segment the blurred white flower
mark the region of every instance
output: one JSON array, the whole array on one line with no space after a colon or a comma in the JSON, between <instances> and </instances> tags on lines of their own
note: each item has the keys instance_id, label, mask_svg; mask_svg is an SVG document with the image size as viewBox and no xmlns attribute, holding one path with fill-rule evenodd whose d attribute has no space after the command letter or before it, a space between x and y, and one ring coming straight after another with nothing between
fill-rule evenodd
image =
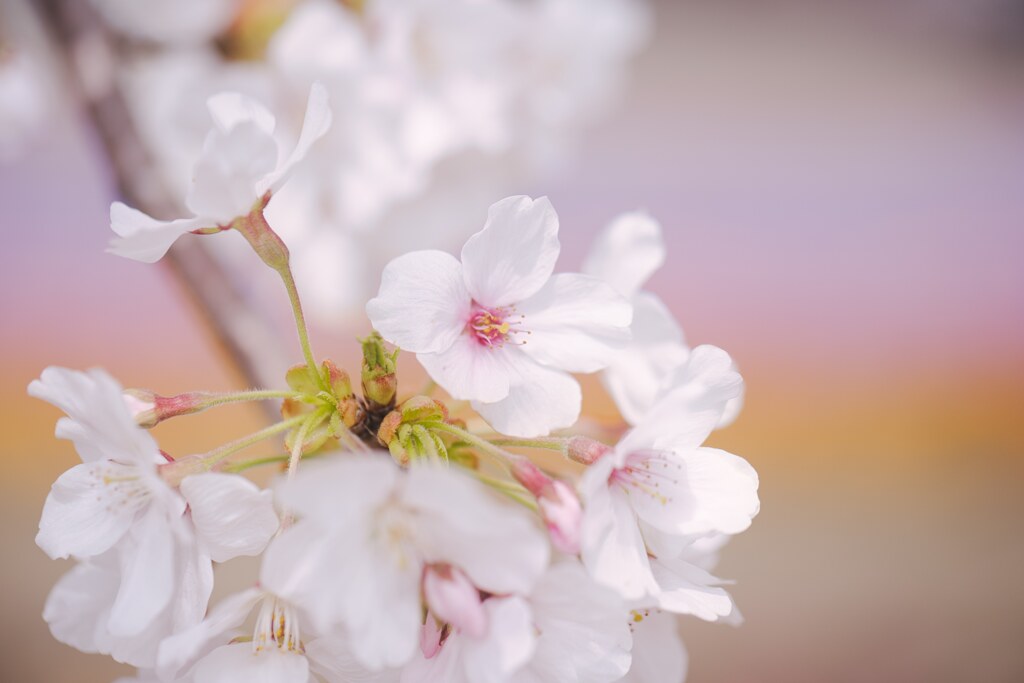
<instances>
[{"instance_id":1,"label":"blurred white flower","mask_svg":"<svg viewBox=\"0 0 1024 683\"><path fill-rule=\"evenodd\" d=\"M422 586L425 568L438 563L459 570L479 590L500 594L529 592L547 564L549 548L543 533L524 510L499 499L467 475L427 465L414 466L407 472L400 471L387 456L344 456L333 462L306 466L281 492L282 503L301 517L298 522L273 541L266 552L260 584L307 612L320 633L345 626L355 658L372 671L402 665L414 655L423 621Z\"/></svg>"},{"instance_id":2,"label":"blurred white flower","mask_svg":"<svg viewBox=\"0 0 1024 683\"><path fill-rule=\"evenodd\" d=\"M367 303L368 318L385 339L413 353L435 381L456 399L473 401L473 407L500 433L532 437L574 424L579 415L581 399L579 384L568 372L593 372L605 367L615 348L627 341L631 307L601 280L578 274L552 274L560 249L557 216L546 198L511 197L492 205L484 228L465 243L460 261L441 251L414 252L393 260L384 270L379 296Z\"/></svg>"},{"instance_id":3,"label":"blurred white flower","mask_svg":"<svg viewBox=\"0 0 1024 683\"><path fill-rule=\"evenodd\" d=\"M296 164L300 163L314 142L325 134L332 121L326 91L315 83L310 91L302 132L292 153L285 158L274 136L275 118L267 109L254 100L239 93L225 92L212 96L207 103L215 125L207 135L201 155L194 167L191 186L185 202L194 217L169 221L158 221L117 201L110 206L111 228L120 236L111 242L110 252L144 262L158 261L180 235L199 230L219 230L231 228L235 221L249 215L259 202L267 202L289 178Z\"/></svg>"},{"instance_id":4,"label":"blurred white flower","mask_svg":"<svg viewBox=\"0 0 1024 683\"><path fill-rule=\"evenodd\" d=\"M165 639L160 646L157 670L163 680L176 680L183 676L192 683L216 683L262 681L277 683L305 683L322 679L329 683L386 683L399 680L396 672L370 673L357 663L349 650L346 639L336 634L321 638L304 623L298 609L264 590L252 588L228 597L215 606L201 623ZM258 613L249 640L239 636L243 624L255 609Z\"/></svg>"},{"instance_id":5,"label":"blurred white flower","mask_svg":"<svg viewBox=\"0 0 1024 683\"><path fill-rule=\"evenodd\" d=\"M681 328L660 297L641 288L665 261L665 248L660 223L644 212L631 212L617 217L598 235L583 265L582 272L604 280L632 302L634 312L630 342L615 354L608 367L602 373L602 380L627 423L635 426L651 408L662 394L672 388L673 372L685 363L690 353ZM724 427L732 423L742 407L743 396L742 388L740 393L728 403L718 427Z\"/></svg>"},{"instance_id":6,"label":"blurred white flower","mask_svg":"<svg viewBox=\"0 0 1024 683\"><path fill-rule=\"evenodd\" d=\"M633 631L632 665L627 675L621 679L622 683L684 683L688 668L688 654L679 636L675 616L671 614L661 613L649 613L634 620Z\"/></svg>"},{"instance_id":7,"label":"blurred white flower","mask_svg":"<svg viewBox=\"0 0 1024 683\"><path fill-rule=\"evenodd\" d=\"M615 593L595 584L576 560L567 560L554 565L542 576L529 596L494 596L482 601L489 629L475 634L456 627L449 628L435 623L436 614L427 616L421 652L403 671L402 683L429 681L464 683L508 681L512 683L609 683L620 679L630 668L631 638L626 607Z\"/></svg>"},{"instance_id":8,"label":"blurred white flower","mask_svg":"<svg viewBox=\"0 0 1024 683\"><path fill-rule=\"evenodd\" d=\"M223 31L237 15L243 0L91 0L92 4L106 21L119 32L134 38L158 42L195 44L207 41Z\"/></svg>"},{"instance_id":9,"label":"blurred white flower","mask_svg":"<svg viewBox=\"0 0 1024 683\"><path fill-rule=\"evenodd\" d=\"M28 53L5 46L0 39L0 164L15 159L25 148L34 135L45 123L50 97L45 76L40 67Z\"/></svg>"}]
</instances>

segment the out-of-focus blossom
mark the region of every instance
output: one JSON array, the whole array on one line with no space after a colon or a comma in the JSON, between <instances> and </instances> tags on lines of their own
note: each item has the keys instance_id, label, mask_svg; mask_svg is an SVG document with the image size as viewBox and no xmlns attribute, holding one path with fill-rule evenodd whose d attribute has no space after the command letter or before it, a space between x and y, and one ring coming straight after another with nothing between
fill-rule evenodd
<instances>
[{"instance_id":1,"label":"out-of-focus blossom","mask_svg":"<svg viewBox=\"0 0 1024 683\"><path fill-rule=\"evenodd\" d=\"M207 41L223 31L236 16L242 0L89 0L106 21L119 32L137 39L167 43L196 44Z\"/></svg>"},{"instance_id":2,"label":"out-of-focus blossom","mask_svg":"<svg viewBox=\"0 0 1024 683\"><path fill-rule=\"evenodd\" d=\"M383 272L380 294L366 305L370 321L387 340L414 353L433 379L456 399L473 401L474 408L499 432L521 436L534 436L573 424L579 416L581 398L579 384L567 372L593 372L605 367L615 348L627 341L631 307L601 280L578 274L552 274L560 250L557 217L547 198L510 197L491 206L485 227L464 245L460 261L441 251L413 252L392 261Z\"/></svg>"},{"instance_id":3,"label":"out-of-focus blossom","mask_svg":"<svg viewBox=\"0 0 1024 683\"><path fill-rule=\"evenodd\" d=\"M0 38L0 163L16 158L43 124L46 118L49 95L46 86L45 76L29 54L4 45Z\"/></svg>"},{"instance_id":4,"label":"out-of-focus blossom","mask_svg":"<svg viewBox=\"0 0 1024 683\"><path fill-rule=\"evenodd\" d=\"M371 673L358 664L351 654L345 638L339 634L320 636L304 622L298 609L264 590L252 588L228 597L215 606L201 623L165 639L160 646L157 671L163 680L178 680L181 676L193 683L222 683L230 681L266 681L276 683L307 683L321 678L329 683L387 683L398 680L397 672ZM258 608L253 630L236 639L246 618Z\"/></svg>"},{"instance_id":5,"label":"out-of-focus blossom","mask_svg":"<svg viewBox=\"0 0 1024 683\"><path fill-rule=\"evenodd\" d=\"M498 499L465 474L421 464L403 473L386 457L344 457L334 462L306 467L282 492L281 502L301 517L297 523L272 542L266 553L260 584L308 613L318 631L329 632L336 627L346 627L356 659L372 670L402 665L411 658L419 640L423 606L421 592L424 569L436 563L460 570L479 590L497 594L528 593L547 564L549 549L544 535L524 511Z\"/></svg>"},{"instance_id":6,"label":"out-of-focus blossom","mask_svg":"<svg viewBox=\"0 0 1024 683\"><path fill-rule=\"evenodd\" d=\"M678 323L658 295L640 289L665 262L665 248L660 224L645 212L631 212L617 217L598 235L582 268L583 272L606 281L631 301L634 311L630 342L613 357L608 368L602 372L602 381L628 424L635 425L654 406L658 398L672 386L674 371L685 363L690 352ZM742 389L740 393L728 403L718 427L724 427L733 422L742 407L743 398Z\"/></svg>"},{"instance_id":7,"label":"out-of-focus blossom","mask_svg":"<svg viewBox=\"0 0 1024 683\"><path fill-rule=\"evenodd\" d=\"M583 683L609 683L620 679L630 668L631 638L626 607L616 594L595 584L575 560L555 564L541 578L528 597L494 596L483 601L489 629L476 635L457 628L439 630L433 615L428 615L424 630L435 638L424 637L424 642L438 641L435 646L422 648L420 654L403 672L402 682L445 681L455 683L473 683L477 681L507 681L515 683L561 683L568 680Z\"/></svg>"},{"instance_id":8,"label":"out-of-focus blossom","mask_svg":"<svg viewBox=\"0 0 1024 683\"><path fill-rule=\"evenodd\" d=\"M688 667L688 654L679 636L675 616L671 614L661 613L638 613L632 624L633 634L632 665L627 675L621 679L622 683L682 683L686 678Z\"/></svg>"},{"instance_id":9,"label":"out-of-focus blossom","mask_svg":"<svg viewBox=\"0 0 1024 683\"><path fill-rule=\"evenodd\" d=\"M315 83L311 88L302 131L292 153L286 157L281 153L274 135L275 117L257 101L238 93L224 92L209 98L208 105L215 127L207 135L201 156L194 166L191 186L185 202L194 217L169 221L158 221L117 201L111 205L111 227L119 237L112 241L110 249L113 253L144 262L154 262L163 256L177 238L188 232L227 229L250 214L258 203L266 203L289 178L296 164L300 163L314 142L330 127L331 115L326 91Z\"/></svg>"}]
</instances>

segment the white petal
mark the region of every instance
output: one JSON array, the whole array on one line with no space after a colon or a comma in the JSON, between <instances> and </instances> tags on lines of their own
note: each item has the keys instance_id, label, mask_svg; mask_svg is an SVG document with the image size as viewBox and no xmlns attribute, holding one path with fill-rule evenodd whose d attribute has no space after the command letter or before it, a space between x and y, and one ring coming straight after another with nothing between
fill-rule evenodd
<instances>
[{"instance_id":1,"label":"white petal","mask_svg":"<svg viewBox=\"0 0 1024 683\"><path fill-rule=\"evenodd\" d=\"M161 259L179 237L194 230L212 226L212 221L205 221L200 218L179 219L170 221L159 221L138 210L131 208L120 202L113 202L110 209L110 218L111 228L119 237L110 241L109 252L126 258L146 263L153 263Z\"/></svg>"},{"instance_id":2,"label":"white petal","mask_svg":"<svg viewBox=\"0 0 1024 683\"><path fill-rule=\"evenodd\" d=\"M215 125L225 134L238 125L247 122L254 123L259 130L268 136L273 135L276 123L274 115L261 103L251 97L238 92L220 92L208 98L207 107Z\"/></svg>"},{"instance_id":3,"label":"white petal","mask_svg":"<svg viewBox=\"0 0 1024 683\"><path fill-rule=\"evenodd\" d=\"M149 499L137 481L120 481L131 478L138 479L136 468L103 461L75 466L60 476L53 485L45 503L36 540L37 545L53 559L75 556L88 557L99 555L112 547L124 536L142 510L149 506Z\"/></svg>"},{"instance_id":4,"label":"white petal","mask_svg":"<svg viewBox=\"0 0 1024 683\"><path fill-rule=\"evenodd\" d=\"M332 121L332 114L329 103L328 93L321 83L317 82L312 85L308 99L306 111L302 129L294 150L287 160L271 174L262 180L258 188L258 195L266 191L277 192L289 178L295 166L305 158L313 144L327 133Z\"/></svg>"},{"instance_id":5,"label":"white petal","mask_svg":"<svg viewBox=\"0 0 1024 683\"><path fill-rule=\"evenodd\" d=\"M717 621L732 614L735 608L732 598L720 585L720 580L701 569L681 560L663 559L656 559L651 562L652 570L660 588L657 598L658 606L667 612L692 615L708 621Z\"/></svg>"},{"instance_id":6,"label":"white petal","mask_svg":"<svg viewBox=\"0 0 1024 683\"><path fill-rule=\"evenodd\" d=\"M581 482L581 493L584 497L584 510L581 559L588 572L598 583L612 588L628 599L637 599L657 591L657 586L652 576L646 548L642 539L635 514L622 493L607 486L608 458L604 458L586 471Z\"/></svg>"},{"instance_id":7,"label":"white petal","mask_svg":"<svg viewBox=\"0 0 1024 683\"><path fill-rule=\"evenodd\" d=\"M598 236L581 271L602 279L625 297L632 297L657 269L661 267L665 259L665 248L660 224L645 212L634 212L620 215Z\"/></svg>"},{"instance_id":8,"label":"white petal","mask_svg":"<svg viewBox=\"0 0 1024 683\"><path fill-rule=\"evenodd\" d=\"M157 444L147 432L136 424L124 401L123 389L117 381L103 370L95 369L84 372L49 366L28 388L29 395L47 401L63 410L69 416L57 422L56 437L72 440L83 462L114 460L124 464L153 465L154 460L160 457Z\"/></svg>"},{"instance_id":9,"label":"white petal","mask_svg":"<svg viewBox=\"0 0 1024 683\"><path fill-rule=\"evenodd\" d=\"M201 155L194 168L192 182L185 201L187 208L198 216L209 217L216 226L230 226L237 218L248 215L259 198L257 183L275 168L278 156L277 142L253 121L242 121L226 132L212 130L206 138Z\"/></svg>"},{"instance_id":10,"label":"white petal","mask_svg":"<svg viewBox=\"0 0 1024 683\"><path fill-rule=\"evenodd\" d=\"M493 593L527 593L544 569L549 557L549 546L544 534L530 515L510 502L499 498L477 481L458 471L422 464L410 468L403 496L405 503L417 512L417 538L428 562L447 562L464 571L478 588Z\"/></svg>"},{"instance_id":11,"label":"white petal","mask_svg":"<svg viewBox=\"0 0 1024 683\"><path fill-rule=\"evenodd\" d=\"M368 455L345 455L318 462L305 463L296 476L278 487L276 492L282 506L299 514L327 524L336 519L352 519L377 506L390 496L395 488L401 471L385 452Z\"/></svg>"},{"instance_id":12,"label":"white petal","mask_svg":"<svg viewBox=\"0 0 1024 683\"><path fill-rule=\"evenodd\" d=\"M669 389L634 429L623 438L618 446L627 451L646 448L669 449L693 448L702 444L721 419L728 402L741 394L743 383L728 353L716 347L703 345L693 349L686 363L678 369L668 383Z\"/></svg>"},{"instance_id":13,"label":"white petal","mask_svg":"<svg viewBox=\"0 0 1024 683\"><path fill-rule=\"evenodd\" d=\"M284 652L276 648L271 648L255 653L251 643L237 643L217 648L197 664L192 673L192 683L312 683L309 671L309 663L303 655L291 652Z\"/></svg>"},{"instance_id":14,"label":"white petal","mask_svg":"<svg viewBox=\"0 0 1024 683\"><path fill-rule=\"evenodd\" d=\"M485 638L479 640L465 637L464 665L467 679L476 683L502 683L518 670L527 664L534 654L537 639L530 608L524 599L516 597L488 599L484 604L488 619L488 632Z\"/></svg>"},{"instance_id":15,"label":"white petal","mask_svg":"<svg viewBox=\"0 0 1024 683\"><path fill-rule=\"evenodd\" d=\"M629 673L622 681L626 683L683 683L686 678L688 663L688 657L677 630L676 618L669 614L652 614L643 619L634 629L633 663Z\"/></svg>"},{"instance_id":16,"label":"white petal","mask_svg":"<svg viewBox=\"0 0 1024 683\"><path fill-rule=\"evenodd\" d=\"M474 335L463 333L458 336L450 347L437 353L418 354L417 359L434 381L456 400L475 400L491 402L499 401L508 396L510 380L509 355L522 353L517 347L491 347L480 344Z\"/></svg>"},{"instance_id":17,"label":"white petal","mask_svg":"<svg viewBox=\"0 0 1024 683\"><path fill-rule=\"evenodd\" d=\"M457 260L449 254L438 251L420 251L406 254L392 261L384 268L379 295L368 302L366 308L368 316L375 329L387 340L403 349L417 353L436 353L448 349L464 331L470 316L470 297L462 280L462 268Z\"/></svg>"},{"instance_id":18,"label":"white petal","mask_svg":"<svg viewBox=\"0 0 1024 683\"><path fill-rule=\"evenodd\" d=\"M218 604L202 622L190 628L172 635L161 642L158 650L157 671L162 679L172 680L190 668L192 664L210 652L222 639L226 642L228 633L241 626L263 594L261 590L253 588L230 596Z\"/></svg>"},{"instance_id":19,"label":"white petal","mask_svg":"<svg viewBox=\"0 0 1024 683\"><path fill-rule=\"evenodd\" d=\"M467 289L477 302L490 308L506 306L520 302L537 292L552 274L560 249L558 238L558 217L546 196L536 200L523 196L513 196L497 202L490 207L487 221L482 231L475 234L464 245L461 256Z\"/></svg>"},{"instance_id":20,"label":"white petal","mask_svg":"<svg viewBox=\"0 0 1024 683\"><path fill-rule=\"evenodd\" d=\"M521 349L533 359L545 365L571 372L594 372L607 366L617 350L622 349L630 338L629 328L632 317L632 305L601 280L584 275L574 274L558 274L551 277L537 293L519 304L516 309L522 315L525 328L530 332Z\"/></svg>"},{"instance_id":21,"label":"white petal","mask_svg":"<svg viewBox=\"0 0 1024 683\"><path fill-rule=\"evenodd\" d=\"M187 477L182 481L180 489L190 507L192 520L199 538L215 562L224 562L239 556L260 554L279 527L279 521L273 505L273 493L268 490L261 490L249 480L237 475L218 473L205 473Z\"/></svg>"},{"instance_id":22,"label":"white petal","mask_svg":"<svg viewBox=\"0 0 1024 683\"><path fill-rule=\"evenodd\" d=\"M557 370L546 368L527 360L515 364L516 375L507 398L493 403L473 402L472 406L497 432L513 436L532 437L547 434L554 430L571 427L579 417L582 401L580 385L572 376Z\"/></svg>"},{"instance_id":23,"label":"white petal","mask_svg":"<svg viewBox=\"0 0 1024 683\"><path fill-rule=\"evenodd\" d=\"M630 329L632 337L625 347L617 351L602 374L603 383L612 397L627 423L634 425L653 407L664 386L665 378L670 376L673 370L683 364L688 356L689 350L684 343L682 331L669 311L656 295L641 291L632 300L634 316Z\"/></svg>"},{"instance_id":24,"label":"white petal","mask_svg":"<svg viewBox=\"0 0 1024 683\"><path fill-rule=\"evenodd\" d=\"M173 598L175 583L174 549L175 539L163 512L155 504L132 530L132 537L120 553L122 579L118 593L111 610L108 628L114 637L129 637L140 633L152 623Z\"/></svg>"},{"instance_id":25,"label":"white petal","mask_svg":"<svg viewBox=\"0 0 1024 683\"><path fill-rule=\"evenodd\" d=\"M631 507L643 521L664 532L679 534L703 534L711 532L734 534L746 530L759 509L757 472L743 459L720 449L703 448L648 458L643 461L639 486L625 486Z\"/></svg>"},{"instance_id":26,"label":"white petal","mask_svg":"<svg viewBox=\"0 0 1024 683\"><path fill-rule=\"evenodd\" d=\"M118 578L115 553L111 552L102 557L80 563L59 579L47 597L42 616L49 626L54 638L83 652L92 653L100 651L96 633L103 616L108 612L118 588Z\"/></svg>"},{"instance_id":27,"label":"white petal","mask_svg":"<svg viewBox=\"0 0 1024 683\"><path fill-rule=\"evenodd\" d=\"M355 659L347 639L341 637L334 636L314 639L304 647L313 672L321 676L329 683L398 683L401 672L394 669L377 672L370 672Z\"/></svg>"},{"instance_id":28,"label":"white petal","mask_svg":"<svg viewBox=\"0 0 1024 683\"><path fill-rule=\"evenodd\" d=\"M630 669L632 640L628 624L628 613L620 597L612 591L597 585L576 560L569 560L553 566L541 579L529 598L535 627L539 635L537 650L526 671L530 675L513 677L514 681L546 683L609 683L620 679Z\"/></svg>"}]
</instances>

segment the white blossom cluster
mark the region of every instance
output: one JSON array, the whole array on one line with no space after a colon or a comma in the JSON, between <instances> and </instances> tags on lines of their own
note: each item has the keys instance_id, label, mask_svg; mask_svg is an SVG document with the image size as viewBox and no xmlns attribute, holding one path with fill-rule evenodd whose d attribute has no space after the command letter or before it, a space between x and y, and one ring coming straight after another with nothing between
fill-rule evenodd
<instances>
[{"instance_id":1,"label":"white blossom cluster","mask_svg":"<svg viewBox=\"0 0 1024 683\"><path fill-rule=\"evenodd\" d=\"M278 220L293 253L310 312L321 324L336 324L343 314L357 313L375 286L380 268L400 252L396 247L452 246L471 232L478 217L468 208L538 179L559 165L587 125L599 119L616 90L629 59L644 43L649 25L646 0L299 0L264 4L281 7L268 18L236 0L191 0L180 10L180 0L92 0L113 26L135 38L160 42L161 48L120 56L120 81L138 127L167 184L180 195L210 120L203 103L221 89L242 91L281 113L280 143L291 144L301 125L301 103L313 82L323 83L335 112L335 123L302 172L302 181L283 192L268 217ZM208 43L211 36L227 34L229 47L254 33L259 47L255 54L235 55ZM245 254L217 251L229 268L245 269Z\"/></svg>"},{"instance_id":2,"label":"white blossom cluster","mask_svg":"<svg viewBox=\"0 0 1024 683\"><path fill-rule=\"evenodd\" d=\"M713 346L686 347L677 324L657 296L640 288L665 257L658 224L647 215L625 214L600 235L583 273L556 273L559 220L548 200L513 196L492 205L483 228L464 244L459 259L443 251L414 251L389 262L366 312L377 332L364 340L358 394L348 372L312 354L287 248L264 214L286 182L295 183L334 120L325 87L314 83L295 148L279 150L273 115L253 99L229 91L209 99L212 119L185 198L192 217L164 223L117 202L111 208L114 253L152 263L185 233L238 232L290 292L305 362L288 371L285 388L165 396L123 388L105 372L47 368L28 392L64 410L55 434L72 441L83 461L58 478L44 506L37 543L51 557L77 560L48 597L43 615L57 639L85 652L104 653L141 669L137 681L209 683L374 681L496 683L681 682L687 660L672 615L736 623L740 615L722 582L709 573L722 542L747 528L759 509L757 474L743 458L703 445L711 432L733 417L744 386L727 353ZM235 402L280 399L282 421L205 453L179 456L163 452L147 429L165 420ZM582 393L574 374L599 372L630 427L614 445L577 433ZM259 582L210 606L215 566L241 556L260 556ZM412 352L448 399L424 393L398 398L398 351ZM282 471L270 489L261 489L241 473L277 462ZM245 457L248 446L283 437L283 456Z\"/></svg>"}]
</instances>

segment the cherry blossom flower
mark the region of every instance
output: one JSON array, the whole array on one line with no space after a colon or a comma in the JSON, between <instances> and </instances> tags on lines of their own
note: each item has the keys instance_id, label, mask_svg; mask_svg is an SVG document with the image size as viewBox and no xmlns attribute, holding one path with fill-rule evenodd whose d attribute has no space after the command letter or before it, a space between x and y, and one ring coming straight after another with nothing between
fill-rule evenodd
<instances>
[{"instance_id":1,"label":"cherry blossom flower","mask_svg":"<svg viewBox=\"0 0 1024 683\"><path fill-rule=\"evenodd\" d=\"M161 222L119 202L111 204L111 227L119 237L111 241L110 252L148 263L159 261L178 237L188 232L225 230L246 217L255 209L261 209L289 178L295 167L306 155L314 142L325 134L331 123L331 113L325 88L315 83L310 91L303 128L295 147L289 157L284 157L274 136L275 117L258 102L239 93L225 92L215 95L207 101L215 126L206 137L201 155L194 168L191 186L185 202L194 217Z\"/></svg>"},{"instance_id":2,"label":"cherry blossom flower","mask_svg":"<svg viewBox=\"0 0 1024 683\"><path fill-rule=\"evenodd\" d=\"M118 659L142 667L151 665L159 639L202 618L212 586L211 554L219 560L261 552L278 525L270 497L239 476L212 473L196 474L184 479L181 493L163 481L157 464L167 462L149 433L137 426L118 382L101 370L82 372L50 367L29 386L29 394L55 404L68 414L57 422L57 437L72 439L83 461L59 477L46 500L36 542L51 558L91 558L64 577L51 594L43 614L57 638L85 651L108 652Z\"/></svg>"},{"instance_id":3,"label":"cherry blossom flower","mask_svg":"<svg viewBox=\"0 0 1024 683\"><path fill-rule=\"evenodd\" d=\"M653 407L660 396L670 388L674 371L686 362L690 352L680 325L657 294L640 290L647 281L664 263L666 252L660 224L645 212L631 212L618 216L597 237L583 266L583 272L605 281L631 302L634 310L630 342L616 353L602 375L602 381L627 422L633 426ZM729 402L718 426L723 427L731 423L742 408L742 392Z\"/></svg>"},{"instance_id":4,"label":"cherry blossom flower","mask_svg":"<svg viewBox=\"0 0 1024 683\"><path fill-rule=\"evenodd\" d=\"M713 346L696 347L685 365L677 371L673 388L618 445L592 463L581 479L580 488L584 504L582 556L585 566L598 582L616 589L627 599L639 600L671 593L673 611L693 613L708 619L730 614L732 601L718 586L717 579L673 556L672 546L685 546L685 538L715 533L733 534L746 530L759 507L757 474L744 459L720 450L700 446L719 421L728 401L737 396L743 379L733 370L729 355Z\"/></svg>"},{"instance_id":5,"label":"cherry blossom flower","mask_svg":"<svg viewBox=\"0 0 1024 683\"><path fill-rule=\"evenodd\" d=\"M526 511L498 498L464 474L423 464L401 472L387 456L342 456L331 462L309 464L281 492L281 502L300 516L300 520L272 542L265 555L260 584L308 613L315 629L326 633L339 626L347 627L353 654L371 671L402 665L414 655L423 621L421 595L424 570L436 564L459 571L475 589L498 594L527 594L547 564L549 547L543 533ZM447 613L465 612L466 601L450 600L451 591L444 591ZM428 602L438 592L428 585Z\"/></svg>"},{"instance_id":6,"label":"cherry blossom flower","mask_svg":"<svg viewBox=\"0 0 1024 683\"><path fill-rule=\"evenodd\" d=\"M425 681L464 683L508 681L518 683L607 683L618 680L629 670L631 641L626 608L616 594L595 584L576 560L566 560L551 567L541 578L529 596L493 596L482 601L488 628L476 634L449 624L439 629L434 613L426 618L422 651L403 671L402 683Z\"/></svg>"},{"instance_id":7,"label":"cherry blossom flower","mask_svg":"<svg viewBox=\"0 0 1024 683\"><path fill-rule=\"evenodd\" d=\"M367 304L368 316L385 339L415 354L432 378L456 399L473 401L473 407L499 432L519 436L534 436L573 424L579 416L581 399L579 384L568 372L594 372L606 366L616 348L627 340L632 308L606 284L595 278L577 274L552 274L559 250L557 217L547 198L510 197L491 206L485 227L466 242L459 260L441 251L417 251L395 259L385 268L379 295Z\"/></svg>"},{"instance_id":8,"label":"cherry blossom flower","mask_svg":"<svg viewBox=\"0 0 1024 683\"><path fill-rule=\"evenodd\" d=\"M183 675L192 683L219 683L259 681L278 683L306 683L322 679L330 683L386 683L399 680L397 671L371 673L359 665L352 656L345 638L338 634L318 636L303 621L300 611L285 601L263 590L252 588L228 597L218 604L202 622L164 640L160 645L157 672L163 680L176 680ZM255 609L258 613L249 639L236 637L247 618Z\"/></svg>"}]
</instances>

